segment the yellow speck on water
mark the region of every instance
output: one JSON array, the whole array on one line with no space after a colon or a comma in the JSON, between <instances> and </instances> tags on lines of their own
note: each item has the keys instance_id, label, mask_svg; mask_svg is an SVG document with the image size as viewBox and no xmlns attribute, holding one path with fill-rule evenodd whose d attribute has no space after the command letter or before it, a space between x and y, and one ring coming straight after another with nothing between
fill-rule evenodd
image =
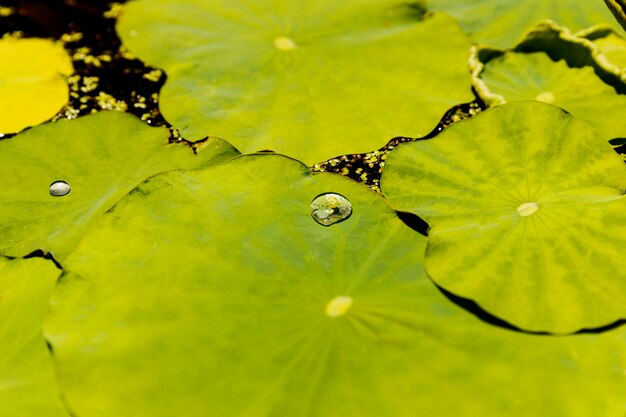
<instances>
[{"instance_id":1,"label":"yellow speck on water","mask_svg":"<svg viewBox=\"0 0 626 417\"><path fill-rule=\"evenodd\" d=\"M163 73L160 69L154 69L147 73L142 76L144 78L150 81L155 82L159 81Z\"/></svg>"},{"instance_id":2,"label":"yellow speck on water","mask_svg":"<svg viewBox=\"0 0 626 417\"><path fill-rule=\"evenodd\" d=\"M538 209L538 205L535 203L530 202L532 203L524 203L520 205L517 209L517 211L519 215L524 217L529 216L535 213Z\"/></svg>"},{"instance_id":3,"label":"yellow speck on water","mask_svg":"<svg viewBox=\"0 0 626 417\"><path fill-rule=\"evenodd\" d=\"M102 15L106 18L114 19L118 17L121 13L123 7L122 3L114 2L109 4L109 10L108 10Z\"/></svg>"},{"instance_id":4,"label":"yellow speck on water","mask_svg":"<svg viewBox=\"0 0 626 417\"><path fill-rule=\"evenodd\" d=\"M553 93L548 91L546 91L541 93L536 96L536 100L539 101L547 103L553 103L555 101L555 97Z\"/></svg>"},{"instance_id":5,"label":"yellow speck on water","mask_svg":"<svg viewBox=\"0 0 626 417\"><path fill-rule=\"evenodd\" d=\"M297 47L296 43L291 39L287 37L282 36L275 39L274 42L275 47L280 50L287 51L296 49Z\"/></svg>"},{"instance_id":6,"label":"yellow speck on water","mask_svg":"<svg viewBox=\"0 0 626 417\"><path fill-rule=\"evenodd\" d=\"M342 316L346 314L350 308L353 302L353 298L346 296L339 296L334 298L327 304L326 309L326 314L330 317L338 317Z\"/></svg>"}]
</instances>

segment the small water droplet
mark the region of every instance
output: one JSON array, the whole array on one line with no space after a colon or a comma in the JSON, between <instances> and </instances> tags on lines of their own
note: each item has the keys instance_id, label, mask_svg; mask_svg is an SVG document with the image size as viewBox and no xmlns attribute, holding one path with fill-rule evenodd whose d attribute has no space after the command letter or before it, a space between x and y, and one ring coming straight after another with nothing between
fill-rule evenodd
<instances>
[{"instance_id":1,"label":"small water droplet","mask_svg":"<svg viewBox=\"0 0 626 417\"><path fill-rule=\"evenodd\" d=\"M332 193L325 193L316 197L310 204L312 217L320 224L325 226L329 226L347 219L352 213L352 206L349 200L340 194Z\"/></svg>"},{"instance_id":2,"label":"small water droplet","mask_svg":"<svg viewBox=\"0 0 626 417\"><path fill-rule=\"evenodd\" d=\"M326 309L326 314L330 317L339 317L345 315L348 311L352 305L353 301L352 297L344 296L339 296L334 298L327 304Z\"/></svg>"},{"instance_id":3,"label":"small water droplet","mask_svg":"<svg viewBox=\"0 0 626 417\"><path fill-rule=\"evenodd\" d=\"M287 37L283 36L279 36L281 37L277 37L274 41L274 45L277 49L285 51L288 51L296 49L297 47L296 43L291 39Z\"/></svg>"},{"instance_id":4,"label":"small water droplet","mask_svg":"<svg viewBox=\"0 0 626 417\"><path fill-rule=\"evenodd\" d=\"M536 203L530 202L528 203L524 203L520 205L517 209L517 211L519 215L524 217L529 216L533 214L538 210L538 206Z\"/></svg>"},{"instance_id":5,"label":"small water droplet","mask_svg":"<svg viewBox=\"0 0 626 417\"><path fill-rule=\"evenodd\" d=\"M49 192L51 196L57 197L61 197L67 195L71 190L69 184L64 181L54 181L49 187Z\"/></svg>"}]
</instances>

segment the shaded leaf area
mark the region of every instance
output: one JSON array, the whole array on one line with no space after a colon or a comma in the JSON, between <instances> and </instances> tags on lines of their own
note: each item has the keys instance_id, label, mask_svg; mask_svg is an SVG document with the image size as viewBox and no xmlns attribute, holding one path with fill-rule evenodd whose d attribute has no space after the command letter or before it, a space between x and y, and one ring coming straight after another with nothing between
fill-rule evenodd
<instances>
[{"instance_id":1,"label":"shaded leaf area","mask_svg":"<svg viewBox=\"0 0 626 417\"><path fill-rule=\"evenodd\" d=\"M501 48L505 48L518 42L526 35L528 30L539 21L546 20L552 20L574 31L582 30L597 24L608 24L620 30L611 13L601 1L540 0L428 0L428 6L429 10L442 11L448 13L456 18L467 32L475 43L489 45Z\"/></svg>"},{"instance_id":2,"label":"shaded leaf area","mask_svg":"<svg viewBox=\"0 0 626 417\"><path fill-rule=\"evenodd\" d=\"M0 415L16 417L69 417L62 404L53 368L53 363L48 353L46 343L41 332L41 322L48 304L48 300L60 272L53 263L42 259L11 259L0 257L0 337Z\"/></svg>"},{"instance_id":3,"label":"shaded leaf area","mask_svg":"<svg viewBox=\"0 0 626 417\"><path fill-rule=\"evenodd\" d=\"M0 253L10 256L23 256L39 249L53 254L57 261L62 261L94 221L146 178L158 173L174 169L206 166L238 155L237 151L221 139L211 138L196 146L197 151L183 144L168 144L166 129L146 126L131 115L117 112L104 112L69 121L63 119L55 123L36 127L12 138L0 141L0 176L5 183L0 202ZM62 193L54 192L51 185L60 181L66 183L71 191L64 187Z\"/></svg>"},{"instance_id":4,"label":"shaded leaf area","mask_svg":"<svg viewBox=\"0 0 626 417\"><path fill-rule=\"evenodd\" d=\"M73 70L69 56L60 45L48 40L40 39L8 39L0 39L0 103L0 137L49 120L68 102L69 89L63 76L69 76Z\"/></svg>"},{"instance_id":5,"label":"shaded leaf area","mask_svg":"<svg viewBox=\"0 0 626 417\"><path fill-rule=\"evenodd\" d=\"M492 314L524 330L564 333L609 325L626 316L623 300L626 295L626 279L619 261L626 234L626 204L623 195L626 184L626 168L621 159L591 127L556 107L536 102L519 102L504 105L487 111L475 118L452 126L431 141L420 141L402 145L390 154L383 174L382 191L395 209L413 213L425 219L430 226L426 265L428 273L436 283L456 295L474 300Z\"/></svg>"},{"instance_id":6,"label":"shaded leaf area","mask_svg":"<svg viewBox=\"0 0 626 417\"><path fill-rule=\"evenodd\" d=\"M425 238L405 227L381 196L358 184L332 174L311 174L303 164L278 155L243 156L209 169L162 174L146 181L104 217L66 262L68 271L54 294L44 332L54 348L61 383L69 404L77 415L102 416L125 415L158 417L176 415L184 403L186 413L195 415L316 416L405 416L548 415L557 417L622 416L624 408L625 330L565 338L539 337L498 329L481 322L446 300L426 277L423 269ZM310 202L327 191L347 197L354 211L348 219L325 228L310 216ZM124 247L110 243L122 240Z\"/></svg>"},{"instance_id":7,"label":"shaded leaf area","mask_svg":"<svg viewBox=\"0 0 626 417\"><path fill-rule=\"evenodd\" d=\"M180 129L185 138L198 138L208 133L223 137L245 153L268 149L295 157L309 164L348 152L364 152L378 147L390 138L401 136L415 137L428 134L449 107L473 99L465 66L470 42L452 18L441 14L423 15L418 5L399 0L335 2L324 0L302 6L286 2L218 2L158 0L127 3L116 28L129 49L150 64L163 68L169 75L161 93L161 110L168 121Z\"/></svg>"}]
</instances>

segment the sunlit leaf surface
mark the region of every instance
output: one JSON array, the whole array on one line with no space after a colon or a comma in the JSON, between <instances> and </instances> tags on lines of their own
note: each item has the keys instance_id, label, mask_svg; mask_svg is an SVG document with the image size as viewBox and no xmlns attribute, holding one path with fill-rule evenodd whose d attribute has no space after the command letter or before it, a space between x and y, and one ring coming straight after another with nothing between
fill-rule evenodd
<instances>
[{"instance_id":1,"label":"sunlit leaf surface","mask_svg":"<svg viewBox=\"0 0 626 417\"><path fill-rule=\"evenodd\" d=\"M0 134L15 133L27 127L39 124L53 117L69 99L69 88L64 77L71 74L73 70L70 58L61 45L45 39L26 39L4 38L0 40Z\"/></svg>"},{"instance_id":2,"label":"sunlit leaf surface","mask_svg":"<svg viewBox=\"0 0 626 417\"><path fill-rule=\"evenodd\" d=\"M161 94L160 107L167 120L180 129L187 139L196 139L208 134L224 137L244 153L267 149L292 156L310 164L343 154L364 152L379 148L394 136L420 136L430 132L449 107L473 100L466 65L470 42L453 19L443 14L423 15L420 3L401 0L321 0L305 2L274 0L237 1L225 0L149 0L129 2L123 10L117 28L122 40L131 51L148 63L165 69L168 78Z\"/></svg>"},{"instance_id":3,"label":"sunlit leaf surface","mask_svg":"<svg viewBox=\"0 0 626 417\"><path fill-rule=\"evenodd\" d=\"M60 273L53 263L42 259L22 259L10 260L0 256L0 416L15 417L69 417L62 404L53 369L53 364L41 332L41 322L55 282Z\"/></svg>"},{"instance_id":4,"label":"sunlit leaf surface","mask_svg":"<svg viewBox=\"0 0 626 417\"><path fill-rule=\"evenodd\" d=\"M626 243L626 201L623 196L626 185L626 168L622 160L592 128L557 107L535 102L509 103L487 111L475 118L450 127L435 139L402 145L393 151L387 161L381 184L383 192L395 209L415 213L428 221L431 227L426 262L427 271L434 281L455 294L475 300L489 312L523 329L563 333L607 325L626 316L626 274L621 264L621 254Z\"/></svg>"},{"instance_id":5,"label":"sunlit leaf surface","mask_svg":"<svg viewBox=\"0 0 626 417\"><path fill-rule=\"evenodd\" d=\"M540 337L511 332L485 324L447 300L426 277L422 265L426 239L402 224L380 196L351 181L329 174L311 175L302 164L278 155L244 156L210 169L162 174L144 183L103 218L66 263L68 269L53 299L45 331L54 348L60 380L70 406L81 416L163 417L183 414L198 416L400 416L474 417L481 415L587 417L594 414L621 417L626 406L624 369L626 364L624 329L603 334L562 338ZM351 203L352 213L347 219L325 227L311 216L311 202L324 193L338 194ZM345 201L339 200L329 208L345 207Z\"/></svg>"},{"instance_id":6,"label":"sunlit leaf surface","mask_svg":"<svg viewBox=\"0 0 626 417\"><path fill-rule=\"evenodd\" d=\"M626 135L626 95L618 94L612 86L606 84L596 75L592 67L571 68L562 60L555 62L550 59L547 54L539 52L527 54L512 52L507 53L486 63L484 70L479 76L484 88L476 88L478 93L493 105L514 101L535 100L556 105L589 123L607 140Z\"/></svg>"},{"instance_id":7,"label":"sunlit leaf surface","mask_svg":"<svg viewBox=\"0 0 626 417\"><path fill-rule=\"evenodd\" d=\"M62 260L96 219L109 209L138 184L154 174L178 168L192 168L218 162L236 155L236 151L222 140L210 139L196 156L191 148L182 144L168 144L166 128L152 128L130 115L117 112L106 112L70 120L64 120L31 129L10 139L0 141L0 177L4 183L0 199L0 253L11 256L22 256L39 249L53 253L57 260Z\"/></svg>"}]
</instances>

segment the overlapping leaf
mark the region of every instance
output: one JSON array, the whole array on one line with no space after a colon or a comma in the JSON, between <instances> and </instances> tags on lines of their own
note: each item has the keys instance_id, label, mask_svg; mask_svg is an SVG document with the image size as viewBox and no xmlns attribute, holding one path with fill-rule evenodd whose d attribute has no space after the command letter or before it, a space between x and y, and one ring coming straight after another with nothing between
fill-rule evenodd
<instances>
[{"instance_id":1,"label":"overlapping leaf","mask_svg":"<svg viewBox=\"0 0 626 417\"><path fill-rule=\"evenodd\" d=\"M0 40L0 134L15 133L27 127L39 124L53 117L69 99L69 88L64 77L72 73L73 69L70 58L61 45L45 39L26 39L4 38Z\"/></svg>"},{"instance_id":2,"label":"overlapping leaf","mask_svg":"<svg viewBox=\"0 0 626 417\"><path fill-rule=\"evenodd\" d=\"M245 153L266 149L287 154L310 164L339 155L374 150L394 136L418 136L430 132L450 106L472 100L466 68L469 41L453 19L440 13L423 17L420 2L359 0L300 2L276 0L248 1L212 0L150 0L129 2L125 7L118 23L118 31L124 43L144 61L167 70L168 79L161 93L160 107L165 117L191 140L207 133L223 137Z\"/></svg>"},{"instance_id":3,"label":"overlapping leaf","mask_svg":"<svg viewBox=\"0 0 626 417\"><path fill-rule=\"evenodd\" d=\"M562 60L554 62L546 54L539 52L527 54L514 52L509 52L488 62L480 75L477 92L493 105L514 101L537 100L553 104L563 108L574 115L588 122L606 139L626 136L626 120L623 116L626 112L626 95L618 94L612 86L606 84L596 75L592 67L571 68Z\"/></svg>"},{"instance_id":4,"label":"overlapping leaf","mask_svg":"<svg viewBox=\"0 0 626 417\"><path fill-rule=\"evenodd\" d=\"M429 9L446 12L455 17L475 42L500 47L508 47L521 40L526 31L540 21L548 19L552 20L575 31L587 28L596 24L605 23L619 28L609 10L602 1L544 0L428 0Z\"/></svg>"},{"instance_id":5,"label":"overlapping leaf","mask_svg":"<svg viewBox=\"0 0 626 417\"><path fill-rule=\"evenodd\" d=\"M161 174L140 186L101 220L66 263L69 270L54 296L46 332L53 346L67 400L78 415L153 417L178 415L255 416L411 416L466 417L484 415L580 417L598 414L609 417L621 417L625 406L623 369L626 364L623 329L598 336L544 338L510 332L483 323L447 301L425 276L422 265L425 239L403 225L380 196L346 179L328 174L311 175L303 165L281 156L259 155L239 158L211 169ZM312 219L310 202L328 191L350 200L353 214L345 220L325 227Z\"/></svg>"},{"instance_id":6,"label":"overlapping leaf","mask_svg":"<svg viewBox=\"0 0 626 417\"><path fill-rule=\"evenodd\" d=\"M41 332L41 322L55 282L60 273L53 263L42 259L12 260L0 257L0 415L15 417L69 417L62 404L53 369L53 365Z\"/></svg>"},{"instance_id":7,"label":"overlapping leaf","mask_svg":"<svg viewBox=\"0 0 626 417\"><path fill-rule=\"evenodd\" d=\"M388 158L382 180L382 190L396 209L414 213L426 219L431 227L427 257L427 272L437 283L455 294L475 300L488 311L524 329L537 331L566 332L606 325L626 316L626 277L620 259L626 240L626 201L623 196L626 185L626 168L621 159L592 128L556 107L534 102L509 103L490 110L474 119L452 126L435 139L399 146Z\"/></svg>"},{"instance_id":8,"label":"overlapping leaf","mask_svg":"<svg viewBox=\"0 0 626 417\"><path fill-rule=\"evenodd\" d=\"M0 199L0 253L11 256L22 256L39 249L53 253L58 260L63 259L93 222L138 184L154 174L178 168L192 168L218 162L238 154L231 146L218 139L209 140L197 156L188 146L167 143L167 130L163 128L151 128L130 115L115 112L92 115L69 121L64 120L31 129L13 138L0 141L0 177L4 183ZM72 191L61 197L51 196L49 186L58 180L68 183Z\"/></svg>"}]
</instances>

